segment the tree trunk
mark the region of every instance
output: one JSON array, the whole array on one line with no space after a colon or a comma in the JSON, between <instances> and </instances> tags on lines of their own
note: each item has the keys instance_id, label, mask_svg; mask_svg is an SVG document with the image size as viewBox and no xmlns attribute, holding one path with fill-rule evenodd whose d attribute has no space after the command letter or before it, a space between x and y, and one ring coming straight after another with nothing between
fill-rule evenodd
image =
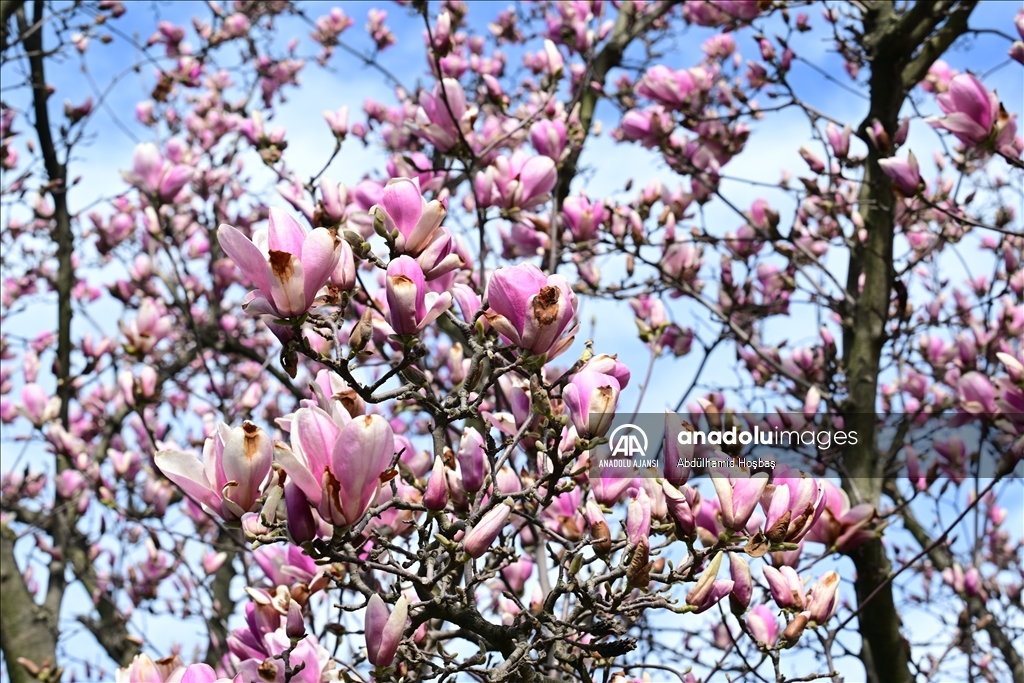
<instances>
[{"instance_id":1,"label":"tree trunk","mask_svg":"<svg viewBox=\"0 0 1024 683\"><path fill-rule=\"evenodd\" d=\"M868 141L866 132L877 120L892 140L899 124L899 114L908 93L923 77L931 64L967 29L967 19L976 3L922 0L899 15L890 2L866 3L863 14L863 45L870 64L870 111L857 130L869 149L857 206L864 223L867 238L851 249L847 288L856 301L844 317L844 351L849 393L843 409L847 425L861 436L857 445L847 451L844 461L843 485L854 504L867 503L879 507L883 485L882 460L877 448L876 415L878 380L894 281L893 251L896 201L891 182L882 172L878 161L892 155L891 149L879 149ZM869 683L908 683L912 680L909 645L900 630L901 620L896 608L891 585L892 567L881 539L877 537L850 552L858 573L855 580L862 648L861 656Z\"/></svg>"}]
</instances>

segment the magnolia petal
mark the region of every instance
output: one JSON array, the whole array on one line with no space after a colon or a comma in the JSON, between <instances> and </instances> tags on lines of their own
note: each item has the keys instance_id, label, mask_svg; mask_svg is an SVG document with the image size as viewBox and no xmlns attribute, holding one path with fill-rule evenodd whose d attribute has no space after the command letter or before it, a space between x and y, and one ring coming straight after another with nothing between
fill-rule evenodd
<instances>
[{"instance_id":1,"label":"magnolia petal","mask_svg":"<svg viewBox=\"0 0 1024 683\"><path fill-rule=\"evenodd\" d=\"M297 486L313 506L319 506L321 502L323 493L322 474L322 468L318 473L312 470L289 448L285 444L278 442L275 446L274 457L288 476L290 482Z\"/></svg>"},{"instance_id":2,"label":"magnolia petal","mask_svg":"<svg viewBox=\"0 0 1024 683\"><path fill-rule=\"evenodd\" d=\"M288 213L276 207L271 207L269 215L268 248L272 251L282 251L297 256L301 256L306 234L296 220Z\"/></svg>"},{"instance_id":3,"label":"magnolia petal","mask_svg":"<svg viewBox=\"0 0 1024 683\"><path fill-rule=\"evenodd\" d=\"M393 225L407 241L410 238L424 211L424 201L417 180L408 178L394 178L388 182L383 191L380 203Z\"/></svg>"},{"instance_id":4,"label":"magnolia petal","mask_svg":"<svg viewBox=\"0 0 1024 683\"><path fill-rule=\"evenodd\" d=\"M307 308L313 303L319 290L326 284L339 262L341 255L341 249L342 241L333 235L325 228L316 228L306 237L301 249L301 259L304 276L304 288L305 304Z\"/></svg>"},{"instance_id":5,"label":"magnolia petal","mask_svg":"<svg viewBox=\"0 0 1024 683\"><path fill-rule=\"evenodd\" d=\"M222 466L225 478L238 483L238 487L230 496L246 513L260 496L260 488L272 467L273 453L273 444L268 434L263 430L251 422L246 422L241 426L230 430L229 435L224 441L224 449L222 457Z\"/></svg>"},{"instance_id":6,"label":"magnolia petal","mask_svg":"<svg viewBox=\"0 0 1024 683\"><path fill-rule=\"evenodd\" d=\"M178 486L197 503L204 504L213 509L219 508L219 492L214 492L204 470L203 465L195 455L175 450L158 451L155 457L155 463L158 469L170 480Z\"/></svg>"},{"instance_id":7,"label":"magnolia petal","mask_svg":"<svg viewBox=\"0 0 1024 683\"><path fill-rule=\"evenodd\" d=\"M371 665L378 666L378 654L383 636L385 627L390 616L386 605L381 597L375 593L370 598L366 608L364 620L364 629L367 651L367 657Z\"/></svg>"},{"instance_id":8,"label":"magnolia petal","mask_svg":"<svg viewBox=\"0 0 1024 683\"><path fill-rule=\"evenodd\" d=\"M426 311L424 315L417 324L418 331L422 330L440 316L442 313L450 308L452 304L452 296L450 292L445 292L439 295L435 293L428 293L425 297L425 303Z\"/></svg>"},{"instance_id":9,"label":"magnolia petal","mask_svg":"<svg viewBox=\"0 0 1024 683\"><path fill-rule=\"evenodd\" d=\"M218 240L223 250L235 263L239 268L256 286L264 294L270 294L268 266L267 259L257 246L234 227L224 224L218 228Z\"/></svg>"},{"instance_id":10,"label":"magnolia petal","mask_svg":"<svg viewBox=\"0 0 1024 683\"><path fill-rule=\"evenodd\" d=\"M306 303L304 283L305 279L303 266L299 256L288 252L271 250L269 257L269 288L273 304L282 317L292 317L301 315L309 309Z\"/></svg>"},{"instance_id":11,"label":"magnolia petal","mask_svg":"<svg viewBox=\"0 0 1024 683\"><path fill-rule=\"evenodd\" d=\"M332 470L339 481L342 510L346 521L350 525L356 522L364 513L379 489L379 477L389 465L394 453L394 439L390 424L380 415L367 415L353 419L342 431L332 453Z\"/></svg>"}]
</instances>

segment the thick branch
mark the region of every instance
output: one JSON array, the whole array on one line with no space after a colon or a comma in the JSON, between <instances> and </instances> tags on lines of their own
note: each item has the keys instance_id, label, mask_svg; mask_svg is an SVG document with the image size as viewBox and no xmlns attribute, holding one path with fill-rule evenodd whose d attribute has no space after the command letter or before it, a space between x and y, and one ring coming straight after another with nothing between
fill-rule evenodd
<instances>
[{"instance_id":1,"label":"thick branch","mask_svg":"<svg viewBox=\"0 0 1024 683\"><path fill-rule=\"evenodd\" d=\"M570 153L559 168L555 194L555 211L568 195L571 183L578 171L578 163L591 129L598 100L603 89L609 72L620 65L627 47L640 36L646 34L658 20L671 10L675 3L665 1L637 16L637 5L630 1L622 4L610 37L593 61L589 72L580 83L579 116L582 139L572 146ZM550 262L549 270L553 271L558 263L557 225L558 217L553 214ZM592 87L596 83L600 88Z\"/></svg>"},{"instance_id":2,"label":"thick branch","mask_svg":"<svg viewBox=\"0 0 1024 683\"><path fill-rule=\"evenodd\" d=\"M3 566L3 608L0 612L0 630L4 635L2 642L12 680L26 680L27 672L15 662L23 657L40 665L47 660L51 666L56 664L57 621L67 581L65 576L69 529L73 521L59 496L55 496L50 528L54 546L66 554L53 558L49 567L47 592L42 606L36 605L32 599L14 561L13 544L4 529ZM54 204L54 238L58 245L59 272L57 276L58 312L57 392L62 401L60 417L66 427L71 386L68 376L71 346L70 336L72 271L71 262L71 229L66 200L66 171L58 159L47 109L48 94L44 73L42 31L30 31L24 8L16 7L17 22L28 54L33 101L34 122ZM45 7L42 0L35 0L33 22L39 24ZM58 463L58 470L65 468L67 463Z\"/></svg>"},{"instance_id":3,"label":"thick branch","mask_svg":"<svg viewBox=\"0 0 1024 683\"><path fill-rule=\"evenodd\" d=\"M7 670L11 683L29 683L35 678L17 661L23 657L42 668L54 666L57 635L57 616L34 602L15 560L13 532L5 525L0 530L0 593L3 597L0 601L0 644L7 662Z\"/></svg>"},{"instance_id":4,"label":"thick branch","mask_svg":"<svg viewBox=\"0 0 1024 683\"><path fill-rule=\"evenodd\" d=\"M843 407L848 425L862 436L858 445L845 452L843 485L855 503L868 503L877 507L881 499L884 463L878 452L876 441L878 381L894 278L893 255L896 198L890 180L882 173L879 161L892 153L870 144L857 206L866 228L866 239L851 250L847 289L858 298L844 317L844 359L848 382L848 398ZM927 2L897 16L888 3L872 3L863 12L863 46L871 62L871 108L858 130L862 138L867 139L866 131L877 120L893 137L908 89L905 73L915 74L926 55L951 44L966 25L966 18L974 4L967 1L956 8L948 21L930 39L917 29L937 24L932 12L938 8L937 3ZM900 632L900 620L888 580L892 567L881 539L874 538L851 553L857 569L856 588L860 614L859 622L862 639L862 658L869 683L907 683L911 681L909 644Z\"/></svg>"},{"instance_id":5,"label":"thick branch","mask_svg":"<svg viewBox=\"0 0 1024 683\"><path fill-rule=\"evenodd\" d=\"M908 91L923 79L931 66L953 43L968 30L968 19L977 4L977 0L965 0L949 13L945 24L923 43L919 52L914 58L903 70L901 75L904 89Z\"/></svg>"},{"instance_id":6,"label":"thick branch","mask_svg":"<svg viewBox=\"0 0 1024 683\"><path fill-rule=\"evenodd\" d=\"M9 44L8 37L8 25L11 19L24 2L24 0L0 0L0 52L5 51Z\"/></svg>"}]
</instances>

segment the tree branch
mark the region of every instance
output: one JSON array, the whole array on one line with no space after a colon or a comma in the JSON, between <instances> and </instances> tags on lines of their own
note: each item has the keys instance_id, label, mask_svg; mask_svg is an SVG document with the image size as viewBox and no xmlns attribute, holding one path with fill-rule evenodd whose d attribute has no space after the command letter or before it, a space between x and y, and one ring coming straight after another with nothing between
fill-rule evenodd
<instances>
[{"instance_id":1,"label":"tree branch","mask_svg":"<svg viewBox=\"0 0 1024 683\"><path fill-rule=\"evenodd\" d=\"M0 527L0 593L4 597L0 601L0 645L7 661L7 670L11 683L29 683L36 678L17 661L23 658L41 667L54 667L57 636L57 616L36 603L28 589L15 559L14 550L14 533L5 525Z\"/></svg>"}]
</instances>

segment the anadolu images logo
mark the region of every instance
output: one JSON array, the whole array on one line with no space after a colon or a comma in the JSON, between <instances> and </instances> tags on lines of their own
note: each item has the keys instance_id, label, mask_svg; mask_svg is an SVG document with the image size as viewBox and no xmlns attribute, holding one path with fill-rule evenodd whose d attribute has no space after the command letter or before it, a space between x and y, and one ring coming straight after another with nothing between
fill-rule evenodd
<instances>
[{"instance_id":1,"label":"anadolu images logo","mask_svg":"<svg viewBox=\"0 0 1024 683\"><path fill-rule=\"evenodd\" d=\"M648 438L644 430L634 424L623 424L613 430L609 438L609 442L611 446L611 457L623 457L627 458L644 457L648 446Z\"/></svg>"}]
</instances>

